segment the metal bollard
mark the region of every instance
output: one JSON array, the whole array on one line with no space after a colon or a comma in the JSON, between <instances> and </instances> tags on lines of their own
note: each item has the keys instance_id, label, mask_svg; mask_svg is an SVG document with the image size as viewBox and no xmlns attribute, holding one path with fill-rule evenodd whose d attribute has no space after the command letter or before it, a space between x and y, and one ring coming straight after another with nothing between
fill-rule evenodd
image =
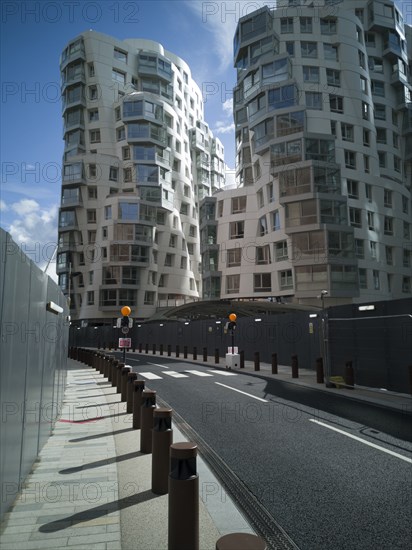
<instances>
[{"instance_id":1,"label":"metal bollard","mask_svg":"<svg viewBox=\"0 0 412 550\"><path fill-rule=\"evenodd\" d=\"M260 354L259 352L255 352L254 355L254 370L256 371L260 371Z\"/></svg>"},{"instance_id":2,"label":"metal bollard","mask_svg":"<svg viewBox=\"0 0 412 550\"><path fill-rule=\"evenodd\" d=\"M184 357L186 360L188 353L188 347L186 346L184 346L183 355L184 353Z\"/></svg>"},{"instance_id":3,"label":"metal bollard","mask_svg":"<svg viewBox=\"0 0 412 550\"><path fill-rule=\"evenodd\" d=\"M245 363L244 352L242 349L239 354L240 356L240 368L245 368Z\"/></svg>"},{"instance_id":4,"label":"metal bollard","mask_svg":"<svg viewBox=\"0 0 412 550\"><path fill-rule=\"evenodd\" d=\"M199 478L196 465L197 446L193 442L173 443L170 448L170 464L168 510L168 550L199 550Z\"/></svg>"},{"instance_id":5,"label":"metal bollard","mask_svg":"<svg viewBox=\"0 0 412 550\"><path fill-rule=\"evenodd\" d=\"M132 368L128 366L124 366L121 370L121 400L122 402L126 402L127 398L127 386L128 374L131 372Z\"/></svg>"},{"instance_id":6,"label":"metal bollard","mask_svg":"<svg viewBox=\"0 0 412 550\"><path fill-rule=\"evenodd\" d=\"M324 374L323 363L323 359L324 358L320 357L316 359L316 379L317 383L323 384L324 382Z\"/></svg>"},{"instance_id":7,"label":"metal bollard","mask_svg":"<svg viewBox=\"0 0 412 550\"><path fill-rule=\"evenodd\" d=\"M353 364L352 360L346 362L345 367L345 382L347 386L350 386L346 389L354 389L355 381Z\"/></svg>"},{"instance_id":8,"label":"metal bollard","mask_svg":"<svg viewBox=\"0 0 412 550\"><path fill-rule=\"evenodd\" d=\"M156 344L153 344L152 349L152 354L155 355L156 353Z\"/></svg>"},{"instance_id":9,"label":"metal bollard","mask_svg":"<svg viewBox=\"0 0 412 550\"><path fill-rule=\"evenodd\" d=\"M254 550L267 550L267 546L265 541L261 538L253 534L247 533L233 533L222 536L216 543L216 550L233 550L237 549Z\"/></svg>"},{"instance_id":10,"label":"metal bollard","mask_svg":"<svg viewBox=\"0 0 412 550\"><path fill-rule=\"evenodd\" d=\"M167 354L170 358L171 354L171 347L170 343L167 347Z\"/></svg>"},{"instance_id":11,"label":"metal bollard","mask_svg":"<svg viewBox=\"0 0 412 550\"><path fill-rule=\"evenodd\" d=\"M179 345L176 345L176 357L177 359L180 355L180 349Z\"/></svg>"},{"instance_id":12,"label":"metal bollard","mask_svg":"<svg viewBox=\"0 0 412 550\"><path fill-rule=\"evenodd\" d=\"M142 343L139 343L138 348L139 353L142 353Z\"/></svg>"},{"instance_id":13,"label":"metal bollard","mask_svg":"<svg viewBox=\"0 0 412 550\"><path fill-rule=\"evenodd\" d=\"M215 350L215 364L219 364L220 354L219 355L219 350L217 347Z\"/></svg>"},{"instance_id":14,"label":"metal bollard","mask_svg":"<svg viewBox=\"0 0 412 550\"><path fill-rule=\"evenodd\" d=\"M173 442L172 417L172 409L168 408L156 408L153 413L152 453L152 492L159 494L166 494L168 491L168 481L170 460L169 455L169 451L170 447Z\"/></svg>"},{"instance_id":15,"label":"metal bollard","mask_svg":"<svg viewBox=\"0 0 412 550\"><path fill-rule=\"evenodd\" d=\"M197 360L197 347L193 347L193 360Z\"/></svg>"},{"instance_id":16,"label":"metal bollard","mask_svg":"<svg viewBox=\"0 0 412 550\"><path fill-rule=\"evenodd\" d=\"M147 342L145 345L145 353L148 354L149 352L149 345Z\"/></svg>"},{"instance_id":17,"label":"metal bollard","mask_svg":"<svg viewBox=\"0 0 412 550\"><path fill-rule=\"evenodd\" d=\"M203 348L203 362L207 362L207 348Z\"/></svg>"},{"instance_id":18,"label":"metal bollard","mask_svg":"<svg viewBox=\"0 0 412 550\"><path fill-rule=\"evenodd\" d=\"M145 380L135 380L133 383L133 421L132 425L133 429L140 429L141 423L141 397L142 393L145 388Z\"/></svg>"},{"instance_id":19,"label":"metal bollard","mask_svg":"<svg viewBox=\"0 0 412 550\"><path fill-rule=\"evenodd\" d=\"M297 378L299 377L298 368L298 356L295 354L291 356L292 368L292 378Z\"/></svg>"},{"instance_id":20,"label":"metal bollard","mask_svg":"<svg viewBox=\"0 0 412 550\"><path fill-rule=\"evenodd\" d=\"M116 383L116 392L121 394L121 382L122 370L125 366L125 364L120 362L117 364L116 373L116 377L115 375Z\"/></svg>"},{"instance_id":21,"label":"metal bollard","mask_svg":"<svg viewBox=\"0 0 412 550\"><path fill-rule=\"evenodd\" d=\"M162 356L164 351L163 346L163 344L160 344L160 355Z\"/></svg>"},{"instance_id":22,"label":"metal bollard","mask_svg":"<svg viewBox=\"0 0 412 550\"><path fill-rule=\"evenodd\" d=\"M126 412L128 413L132 413L133 411L133 385L134 381L137 379L137 373L133 372L129 372L128 375L127 379L126 400L127 405L126 406Z\"/></svg>"},{"instance_id":23,"label":"metal bollard","mask_svg":"<svg viewBox=\"0 0 412 550\"><path fill-rule=\"evenodd\" d=\"M271 365L272 369L272 374L278 374L278 364L277 353L272 353L272 361Z\"/></svg>"},{"instance_id":24,"label":"metal bollard","mask_svg":"<svg viewBox=\"0 0 412 550\"><path fill-rule=\"evenodd\" d=\"M146 389L142 391L141 401L142 399L141 408L141 436L140 451L143 453L152 453L152 439L153 417L153 413L156 406L156 391Z\"/></svg>"}]
</instances>

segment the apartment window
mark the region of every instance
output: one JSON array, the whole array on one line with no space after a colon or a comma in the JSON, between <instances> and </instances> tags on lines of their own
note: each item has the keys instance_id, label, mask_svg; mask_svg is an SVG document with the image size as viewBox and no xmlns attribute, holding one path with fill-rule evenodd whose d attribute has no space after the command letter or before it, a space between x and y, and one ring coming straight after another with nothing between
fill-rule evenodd
<instances>
[{"instance_id":1,"label":"apartment window","mask_svg":"<svg viewBox=\"0 0 412 550\"><path fill-rule=\"evenodd\" d=\"M122 126L116 129L116 135L117 141L125 140L125 128L126 127Z\"/></svg>"},{"instance_id":2,"label":"apartment window","mask_svg":"<svg viewBox=\"0 0 412 550\"><path fill-rule=\"evenodd\" d=\"M359 186L358 181L353 180L349 179L347 182L348 197L358 199L359 197Z\"/></svg>"},{"instance_id":3,"label":"apartment window","mask_svg":"<svg viewBox=\"0 0 412 550\"><path fill-rule=\"evenodd\" d=\"M350 224L354 227L358 227L358 228L362 227L361 209L355 208L350 207L349 210L349 218Z\"/></svg>"},{"instance_id":4,"label":"apartment window","mask_svg":"<svg viewBox=\"0 0 412 550\"><path fill-rule=\"evenodd\" d=\"M246 201L247 197L245 196L242 196L238 197L233 197L232 200L231 205L232 211L231 209L232 214L241 213L246 212Z\"/></svg>"},{"instance_id":5,"label":"apartment window","mask_svg":"<svg viewBox=\"0 0 412 550\"><path fill-rule=\"evenodd\" d=\"M116 69L113 69L112 72L112 79L115 81L124 85L126 81L126 74Z\"/></svg>"},{"instance_id":6,"label":"apartment window","mask_svg":"<svg viewBox=\"0 0 412 550\"><path fill-rule=\"evenodd\" d=\"M366 46L371 47L375 47L375 34L373 33L368 32L366 33L365 34L365 42Z\"/></svg>"},{"instance_id":7,"label":"apartment window","mask_svg":"<svg viewBox=\"0 0 412 550\"><path fill-rule=\"evenodd\" d=\"M396 172L401 173L401 159L398 157L394 155L393 159L394 169Z\"/></svg>"},{"instance_id":8,"label":"apartment window","mask_svg":"<svg viewBox=\"0 0 412 550\"><path fill-rule=\"evenodd\" d=\"M174 261L175 255L173 254L167 254L165 255L164 266L167 267L171 267L174 265Z\"/></svg>"},{"instance_id":9,"label":"apartment window","mask_svg":"<svg viewBox=\"0 0 412 550\"><path fill-rule=\"evenodd\" d=\"M305 100L307 108L312 109L321 110L323 109L322 100L322 93L318 92L305 92Z\"/></svg>"},{"instance_id":10,"label":"apartment window","mask_svg":"<svg viewBox=\"0 0 412 550\"><path fill-rule=\"evenodd\" d=\"M359 285L360 289L367 289L367 270L363 268L361 268L358 270L359 278Z\"/></svg>"},{"instance_id":11,"label":"apartment window","mask_svg":"<svg viewBox=\"0 0 412 550\"><path fill-rule=\"evenodd\" d=\"M285 270L279 272L280 282L280 287L283 291L285 289L289 289L293 288L293 283L292 270Z\"/></svg>"},{"instance_id":12,"label":"apartment window","mask_svg":"<svg viewBox=\"0 0 412 550\"><path fill-rule=\"evenodd\" d=\"M370 131L365 129L363 129L363 145L369 147L370 147Z\"/></svg>"},{"instance_id":13,"label":"apartment window","mask_svg":"<svg viewBox=\"0 0 412 550\"><path fill-rule=\"evenodd\" d=\"M373 95L381 97L385 97L385 89L384 82L375 80L371 80L371 90Z\"/></svg>"},{"instance_id":14,"label":"apartment window","mask_svg":"<svg viewBox=\"0 0 412 550\"><path fill-rule=\"evenodd\" d=\"M411 277L403 277L402 280L402 292L406 293L410 293L411 291Z\"/></svg>"},{"instance_id":15,"label":"apartment window","mask_svg":"<svg viewBox=\"0 0 412 550\"><path fill-rule=\"evenodd\" d=\"M87 305L94 305L94 291L88 291L87 294Z\"/></svg>"},{"instance_id":16,"label":"apartment window","mask_svg":"<svg viewBox=\"0 0 412 550\"><path fill-rule=\"evenodd\" d=\"M130 158L130 147L123 147L122 150L122 156L123 160L129 160Z\"/></svg>"},{"instance_id":17,"label":"apartment window","mask_svg":"<svg viewBox=\"0 0 412 550\"><path fill-rule=\"evenodd\" d=\"M91 130L90 129L89 134L90 143L100 143L101 139L100 134L100 130Z\"/></svg>"},{"instance_id":18,"label":"apartment window","mask_svg":"<svg viewBox=\"0 0 412 550\"><path fill-rule=\"evenodd\" d=\"M89 77L93 77L95 76L95 72L94 63L88 63L88 71Z\"/></svg>"},{"instance_id":19,"label":"apartment window","mask_svg":"<svg viewBox=\"0 0 412 550\"><path fill-rule=\"evenodd\" d=\"M87 210L87 223L96 223L97 219L96 214L96 210L94 209L89 209L91 210Z\"/></svg>"},{"instance_id":20,"label":"apartment window","mask_svg":"<svg viewBox=\"0 0 412 550\"><path fill-rule=\"evenodd\" d=\"M99 113L98 109L92 109L88 111L89 117L89 122L95 122L99 120Z\"/></svg>"},{"instance_id":21,"label":"apartment window","mask_svg":"<svg viewBox=\"0 0 412 550\"><path fill-rule=\"evenodd\" d=\"M335 120L331 120L330 122L331 128L331 135L334 135L332 136L337 137L337 124Z\"/></svg>"},{"instance_id":22,"label":"apartment window","mask_svg":"<svg viewBox=\"0 0 412 550\"><path fill-rule=\"evenodd\" d=\"M384 206L387 207L392 207L392 191L387 189L384 189Z\"/></svg>"},{"instance_id":23,"label":"apartment window","mask_svg":"<svg viewBox=\"0 0 412 550\"><path fill-rule=\"evenodd\" d=\"M385 216L384 219L384 234L387 235L393 235L393 218L391 217Z\"/></svg>"},{"instance_id":24,"label":"apartment window","mask_svg":"<svg viewBox=\"0 0 412 550\"><path fill-rule=\"evenodd\" d=\"M280 222L280 218L279 211L277 210L273 212L272 213L272 229L273 231L280 230L281 226Z\"/></svg>"},{"instance_id":25,"label":"apartment window","mask_svg":"<svg viewBox=\"0 0 412 550\"><path fill-rule=\"evenodd\" d=\"M102 229L102 240L107 240L108 236L108 228L107 226L103 226Z\"/></svg>"},{"instance_id":26,"label":"apartment window","mask_svg":"<svg viewBox=\"0 0 412 550\"><path fill-rule=\"evenodd\" d=\"M327 84L330 86L336 87L340 87L340 72L339 70L331 69L326 69Z\"/></svg>"},{"instance_id":27,"label":"apartment window","mask_svg":"<svg viewBox=\"0 0 412 550\"><path fill-rule=\"evenodd\" d=\"M257 192L257 202L258 208L262 208L264 205L264 201L263 190L261 189L260 188Z\"/></svg>"},{"instance_id":28,"label":"apartment window","mask_svg":"<svg viewBox=\"0 0 412 550\"><path fill-rule=\"evenodd\" d=\"M386 109L385 105L379 104L374 104L374 113L375 119L380 120L386 120Z\"/></svg>"},{"instance_id":29,"label":"apartment window","mask_svg":"<svg viewBox=\"0 0 412 550\"><path fill-rule=\"evenodd\" d=\"M310 17L300 17L300 32L303 33L312 33L313 31L312 18Z\"/></svg>"},{"instance_id":30,"label":"apartment window","mask_svg":"<svg viewBox=\"0 0 412 550\"><path fill-rule=\"evenodd\" d=\"M123 181L126 183L132 182L132 168L128 167L128 168L123 169Z\"/></svg>"},{"instance_id":31,"label":"apartment window","mask_svg":"<svg viewBox=\"0 0 412 550\"><path fill-rule=\"evenodd\" d=\"M323 45L324 57L326 60L337 61L338 61L338 47L334 45L325 43Z\"/></svg>"},{"instance_id":32,"label":"apartment window","mask_svg":"<svg viewBox=\"0 0 412 550\"><path fill-rule=\"evenodd\" d=\"M98 91L97 86L93 85L88 87L88 98L90 101L97 100L98 98Z\"/></svg>"},{"instance_id":33,"label":"apartment window","mask_svg":"<svg viewBox=\"0 0 412 550\"><path fill-rule=\"evenodd\" d=\"M254 292L271 292L271 273L261 273L259 274L254 274Z\"/></svg>"},{"instance_id":34,"label":"apartment window","mask_svg":"<svg viewBox=\"0 0 412 550\"><path fill-rule=\"evenodd\" d=\"M291 17L289 18L281 18L280 23L280 30L281 34L292 33L293 33L294 29L293 28L293 18Z\"/></svg>"},{"instance_id":35,"label":"apartment window","mask_svg":"<svg viewBox=\"0 0 412 550\"><path fill-rule=\"evenodd\" d=\"M114 50L114 58L118 60L126 63L127 61L127 53L116 48Z\"/></svg>"},{"instance_id":36,"label":"apartment window","mask_svg":"<svg viewBox=\"0 0 412 550\"><path fill-rule=\"evenodd\" d=\"M325 35L329 35L334 34L337 32L337 20L334 18L321 18L320 21L321 34Z\"/></svg>"},{"instance_id":37,"label":"apartment window","mask_svg":"<svg viewBox=\"0 0 412 550\"><path fill-rule=\"evenodd\" d=\"M347 141L353 142L354 140L354 126L350 124L347 124L342 122L341 125L341 130L342 140Z\"/></svg>"},{"instance_id":38,"label":"apartment window","mask_svg":"<svg viewBox=\"0 0 412 550\"><path fill-rule=\"evenodd\" d=\"M154 305L155 297L155 292L151 291L146 291L144 297L144 305Z\"/></svg>"},{"instance_id":39,"label":"apartment window","mask_svg":"<svg viewBox=\"0 0 412 550\"><path fill-rule=\"evenodd\" d=\"M274 188L273 183L270 183L266 185L267 191L267 195L268 203L270 203L274 201L275 200L274 193Z\"/></svg>"},{"instance_id":40,"label":"apartment window","mask_svg":"<svg viewBox=\"0 0 412 550\"><path fill-rule=\"evenodd\" d=\"M408 214L409 210L409 201L407 197L403 195L402 196L402 212L406 214Z\"/></svg>"},{"instance_id":41,"label":"apartment window","mask_svg":"<svg viewBox=\"0 0 412 550\"><path fill-rule=\"evenodd\" d=\"M227 250L227 266L230 267L240 266L241 264L242 250L239 246L235 248Z\"/></svg>"},{"instance_id":42,"label":"apartment window","mask_svg":"<svg viewBox=\"0 0 412 550\"><path fill-rule=\"evenodd\" d=\"M116 107L115 112L115 121L117 121L121 120L121 111L120 107Z\"/></svg>"},{"instance_id":43,"label":"apartment window","mask_svg":"<svg viewBox=\"0 0 412 550\"><path fill-rule=\"evenodd\" d=\"M286 44L286 51L290 57L294 57L294 42L292 41L287 41Z\"/></svg>"},{"instance_id":44,"label":"apartment window","mask_svg":"<svg viewBox=\"0 0 412 550\"><path fill-rule=\"evenodd\" d=\"M355 239L355 255L356 257L361 259L364 258L364 241L361 239Z\"/></svg>"},{"instance_id":45,"label":"apartment window","mask_svg":"<svg viewBox=\"0 0 412 550\"><path fill-rule=\"evenodd\" d=\"M395 132L392 133L393 141L393 147L397 149L399 149L399 135Z\"/></svg>"},{"instance_id":46,"label":"apartment window","mask_svg":"<svg viewBox=\"0 0 412 550\"><path fill-rule=\"evenodd\" d=\"M364 169L365 173L369 173L370 172L370 168L369 157L368 155L363 155L364 165Z\"/></svg>"},{"instance_id":47,"label":"apartment window","mask_svg":"<svg viewBox=\"0 0 412 550\"><path fill-rule=\"evenodd\" d=\"M88 198L91 199L97 199L97 187L95 186L88 186Z\"/></svg>"},{"instance_id":48,"label":"apartment window","mask_svg":"<svg viewBox=\"0 0 412 550\"><path fill-rule=\"evenodd\" d=\"M317 58L317 43L315 42L308 42L302 41L301 44L301 57L306 58Z\"/></svg>"},{"instance_id":49,"label":"apartment window","mask_svg":"<svg viewBox=\"0 0 412 550\"><path fill-rule=\"evenodd\" d=\"M240 284L240 275L238 274L236 275L228 275L226 278L226 291L228 294L233 293L237 293L239 292Z\"/></svg>"},{"instance_id":50,"label":"apartment window","mask_svg":"<svg viewBox=\"0 0 412 550\"><path fill-rule=\"evenodd\" d=\"M366 69L365 54L359 50L358 51L359 64L361 68Z\"/></svg>"},{"instance_id":51,"label":"apartment window","mask_svg":"<svg viewBox=\"0 0 412 550\"><path fill-rule=\"evenodd\" d=\"M368 202L372 202L372 186L369 184L365 184L365 195L368 201Z\"/></svg>"},{"instance_id":52,"label":"apartment window","mask_svg":"<svg viewBox=\"0 0 412 550\"><path fill-rule=\"evenodd\" d=\"M269 245L265 245L260 247L256 247L256 255L255 260L257 265L268 264L269 264L271 260L270 257L270 249Z\"/></svg>"},{"instance_id":53,"label":"apartment window","mask_svg":"<svg viewBox=\"0 0 412 550\"><path fill-rule=\"evenodd\" d=\"M97 177L97 168L96 164L89 164L88 167L89 175L89 179L96 179Z\"/></svg>"},{"instance_id":54,"label":"apartment window","mask_svg":"<svg viewBox=\"0 0 412 550\"><path fill-rule=\"evenodd\" d=\"M410 257L411 257L410 250L408 249L403 249L403 267L409 268L411 264Z\"/></svg>"},{"instance_id":55,"label":"apartment window","mask_svg":"<svg viewBox=\"0 0 412 550\"><path fill-rule=\"evenodd\" d=\"M109 180L112 181L118 181L118 168L113 166L110 166L109 176Z\"/></svg>"},{"instance_id":56,"label":"apartment window","mask_svg":"<svg viewBox=\"0 0 412 550\"><path fill-rule=\"evenodd\" d=\"M364 16L364 10L361 8L356 8L355 11L355 15L363 24Z\"/></svg>"},{"instance_id":57,"label":"apartment window","mask_svg":"<svg viewBox=\"0 0 412 550\"><path fill-rule=\"evenodd\" d=\"M393 265L393 248L389 246L386 246L385 249L386 259L386 263L389 265Z\"/></svg>"},{"instance_id":58,"label":"apartment window","mask_svg":"<svg viewBox=\"0 0 412 550\"><path fill-rule=\"evenodd\" d=\"M403 238L407 239L408 241L410 238L410 224L407 222L403 222Z\"/></svg>"},{"instance_id":59,"label":"apartment window","mask_svg":"<svg viewBox=\"0 0 412 550\"><path fill-rule=\"evenodd\" d=\"M362 102L362 118L365 120L369 120L370 118L370 108L368 103L364 102Z\"/></svg>"},{"instance_id":60,"label":"apartment window","mask_svg":"<svg viewBox=\"0 0 412 550\"><path fill-rule=\"evenodd\" d=\"M223 215L223 201L218 201L218 217L222 217Z\"/></svg>"},{"instance_id":61,"label":"apartment window","mask_svg":"<svg viewBox=\"0 0 412 550\"><path fill-rule=\"evenodd\" d=\"M376 290L380 290L380 274L378 270L373 270L373 279L374 289Z\"/></svg>"},{"instance_id":62,"label":"apartment window","mask_svg":"<svg viewBox=\"0 0 412 550\"><path fill-rule=\"evenodd\" d=\"M288 258L288 252L287 241L281 241L276 243L275 242L274 248L275 246L275 255L276 261L280 261L287 260Z\"/></svg>"},{"instance_id":63,"label":"apartment window","mask_svg":"<svg viewBox=\"0 0 412 550\"><path fill-rule=\"evenodd\" d=\"M244 236L244 221L234 221L236 222L231 222L229 226L229 238L232 239L243 238Z\"/></svg>"},{"instance_id":64,"label":"apartment window","mask_svg":"<svg viewBox=\"0 0 412 550\"><path fill-rule=\"evenodd\" d=\"M376 131L376 139L377 143L384 144L386 144L387 143L386 130L385 128L377 128Z\"/></svg>"},{"instance_id":65,"label":"apartment window","mask_svg":"<svg viewBox=\"0 0 412 550\"><path fill-rule=\"evenodd\" d=\"M258 236L263 236L267 234L268 232L266 216L262 216L258 221Z\"/></svg>"},{"instance_id":66,"label":"apartment window","mask_svg":"<svg viewBox=\"0 0 412 550\"><path fill-rule=\"evenodd\" d=\"M356 154L354 151L346 150L344 151L345 165L346 167L352 169L356 169Z\"/></svg>"},{"instance_id":67,"label":"apartment window","mask_svg":"<svg viewBox=\"0 0 412 550\"><path fill-rule=\"evenodd\" d=\"M331 94L329 94L330 111L333 112L339 113L343 113L344 112L343 103L343 97Z\"/></svg>"},{"instance_id":68,"label":"apartment window","mask_svg":"<svg viewBox=\"0 0 412 550\"><path fill-rule=\"evenodd\" d=\"M374 212L368 211L367 212L367 217L368 229L373 231L375 230L374 217Z\"/></svg>"},{"instance_id":69,"label":"apartment window","mask_svg":"<svg viewBox=\"0 0 412 550\"><path fill-rule=\"evenodd\" d=\"M307 82L319 83L319 67L305 66L303 66L303 80Z\"/></svg>"},{"instance_id":70,"label":"apartment window","mask_svg":"<svg viewBox=\"0 0 412 550\"><path fill-rule=\"evenodd\" d=\"M367 81L365 77L360 76L360 84L361 90L363 93L367 95L368 92L367 87Z\"/></svg>"},{"instance_id":71,"label":"apartment window","mask_svg":"<svg viewBox=\"0 0 412 550\"><path fill-rule=\"evenodd\" d=\"M112 207L110 204L109 206L105 206L105 220L113 219L112 218Z\"/></svg>"},{"instance_id":72,"label":"apartment window","mask_svg":"<svg viewBox=\"0 0 412 550\"><path fill-rule=\"evenodd\" d=\"M189 228L189 236L192 237L196 237L196 227L194 225L190 225Z\"/></svg>"}]
</instances>

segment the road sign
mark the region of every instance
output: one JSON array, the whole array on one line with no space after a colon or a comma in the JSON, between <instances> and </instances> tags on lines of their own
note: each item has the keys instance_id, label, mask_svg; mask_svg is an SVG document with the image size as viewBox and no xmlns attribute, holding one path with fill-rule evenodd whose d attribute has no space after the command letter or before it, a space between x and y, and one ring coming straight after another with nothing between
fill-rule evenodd
<instances>
[{"instance_id":1,"label":"road sign","mask_svg":"<svg viewBox=\"0 0 412 550\"><path fill-rule=\"evenodd\" d=\"M130 348L131 346L131 338L119 338L119 348Z\"/></svg>"},{"instance_id":2,"label":"road sign","mask_svg":"<svg viewBox=\"0 0 412 550\"><path fill-rule=\"evenodd\" d=\"M128 334L129 330L129 328L127 327L123 327L122 326L121 331L123 334Z\"/></svg>"},{"instance_id":3,"label":"road sign","mask_svg":"<svg viewBox=\"0 0 412 550\"><path fill-rule=\"evenodd\" d=\"M117 328L121 328L122 318L117 318L116 325ZM133 326L133 319L130 317L128 318L129 328L132 328Z\"/></svg>"}]
</instances>

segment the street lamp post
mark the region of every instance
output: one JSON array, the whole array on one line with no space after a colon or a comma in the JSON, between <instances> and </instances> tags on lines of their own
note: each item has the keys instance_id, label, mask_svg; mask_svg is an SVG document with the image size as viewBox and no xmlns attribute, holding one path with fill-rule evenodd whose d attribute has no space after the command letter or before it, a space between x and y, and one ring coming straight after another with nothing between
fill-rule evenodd
<instances>
[{"instance_id":1,"label":"street lamp post","mask_svg":"<svg viewBox=\"0 0 412 550\"><path fill-rule=\"evenodd\" d=\"M131 313L131 308L128 306L124 306L121 310L122 317L121 322L121 330L124 335L127 335L129 331L129 327L130 325L129 320L129 316ZM126 346L124 346L123 349L123 363L126 364Z\"/></svg>"},{"instance_id":2,"label":"street lamp post","mask_svg":"<svg viewBox=\"0 0 412 550\"><path fill-rule=\"evenodd\" d=\"M322 290L320 295L316 298L321 299L321 313L320 324L321 324L319 333L320 341L320 350L324 365L325 373L326 385L328 388L329 382L329 367L327 354L326 335L326 328L325 309L324 304L325 296L329 294L327 290Z\"/></svg>"}]
</instances>

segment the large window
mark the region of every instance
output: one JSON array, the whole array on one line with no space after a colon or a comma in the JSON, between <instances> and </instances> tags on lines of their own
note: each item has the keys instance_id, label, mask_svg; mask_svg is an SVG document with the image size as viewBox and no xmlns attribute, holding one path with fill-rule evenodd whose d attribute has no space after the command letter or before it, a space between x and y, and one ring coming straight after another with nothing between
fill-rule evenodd
<instances>
[{"instance_id":1,"label":"large window","mask_svg":"<svg viewBox=\"0 0 412 550\"><path fill-rule=\"evenodd\" d=\"M244 236L244 221L234 221L236 222L231 222L229 226L229 238L232 239L243 238Z\"/></svg>"},{"instance_id":2,"label":"large window","mask_svg":"<svg viewBox=\"0 0 412 550\"><path fill-rule=\"evenodd\" d=\"M304 129L304 111L297 111L283 114L276 117L276 136L282 136L299 132L302 132Z\"/></svg>"},{"instance_id":3,"label":"large window","mask_svg":"<svg viewBox=\"0 0 412 550\"><path fill-rule=\"evenodd\" d=\"M274 83L286 80L290 77L290 63L287 57L279 59L266 64L262 66L262 85L265 84Z\"/></svg>"},{"instance_id":4,"label":"large window","mask_svg":"<svg viewBox=\"0 0 412 550\"><path fill-rule=\"evenodd\" d=\"M312 109L321 110L323 109L322 98L322 93L318 92L305 92L305 101L307 108Z\"/></svg>"},{"instance_id":5,"label":"large window","mask_svg":"<svg viewBox=\"0 0 412 550\"><path fill-rule=\"evenodd\" d=\"M241 264L242 250L239 246L235 248L229 249L227 251L227 267L231 267L240 266Z\"/></svg>"},{"instance_id":6,"label":"large window","mask_svg":"<svg viewBox=\"0 0 412 550\"><path fill-rule=\"evenodd\" d=\"M295 85L289 85L274 89L270 89L268 93L268 110L280 109L293 106L297 104L297 91Z\"/></svg>"},{"instance_id":7,"label":"large window","mask_svg":"<svg viewBox=\"0 0 412 550\"><path fill-rule=\"evenodd\" d=\"M268 245L263 245L265 246L256 247L256 255L255 260L257 265L268 264L269 264L271 260L270 257L270 246Z\"/></svg>"},{"instance_id":8,"label":"large window","mask_svg":"<svg viewBox=\"0 0 412 550\"><path fill-rule=\"evenodd\" d=\"M236 275L230 275L226 276L226 291L228 294L233 293L237 293L239 292L240 284L240 275L238 274Z\"/></svg>"},{"instance_id":9,"label":"large window","mask_svg":"<svg viewBox=\"0 0 412 550\"><path fill-rule=\"evenodd\" d=\"M254 274L254 292L271 292L271 273L261 273L259 274Z\"/></svg>"},{"instance_id":10,"label":"large window","mask_svg":"<svg viewBox=\"0 0 412 550\"><path fill-rule=\"evenodd\" d=\"M118 218L124 220L138 220L139 210L139 204L137 203L133 203L119 202L119 205Z\"/></svg>"},{"instance_id":11,"label":"large window","mask_svg":"<svg viewBox=\"0 0 412 550\"><path fill-rule=\"evenodd\" d=\"M334 162L335 158L335 145L333 140L316 139L312 139L306 138L305 143L306 148L305 155L307 160L314 160L328 162Z\"/></svg>"},{"instance_id":12,"label":"large window","mask_svg":"<svg viewBox=\"0 0 412 550\"><path fill-rule=\"evenodd\" d=\"M308 42L302 41L301 44L301 57L308 58L317 58L317 43L315 42Z\"/></svg>"},{"instance_id":13,"label":"large window","mask_svg":"<svg viewBox=\"0 0 412 550\"><path fill-rule=\"evenodd\" d=\"M232 214L241 213L246 212L246 196L241 196L239 197L233 197L232 200Z\"/></svg>"}]
</instances>

